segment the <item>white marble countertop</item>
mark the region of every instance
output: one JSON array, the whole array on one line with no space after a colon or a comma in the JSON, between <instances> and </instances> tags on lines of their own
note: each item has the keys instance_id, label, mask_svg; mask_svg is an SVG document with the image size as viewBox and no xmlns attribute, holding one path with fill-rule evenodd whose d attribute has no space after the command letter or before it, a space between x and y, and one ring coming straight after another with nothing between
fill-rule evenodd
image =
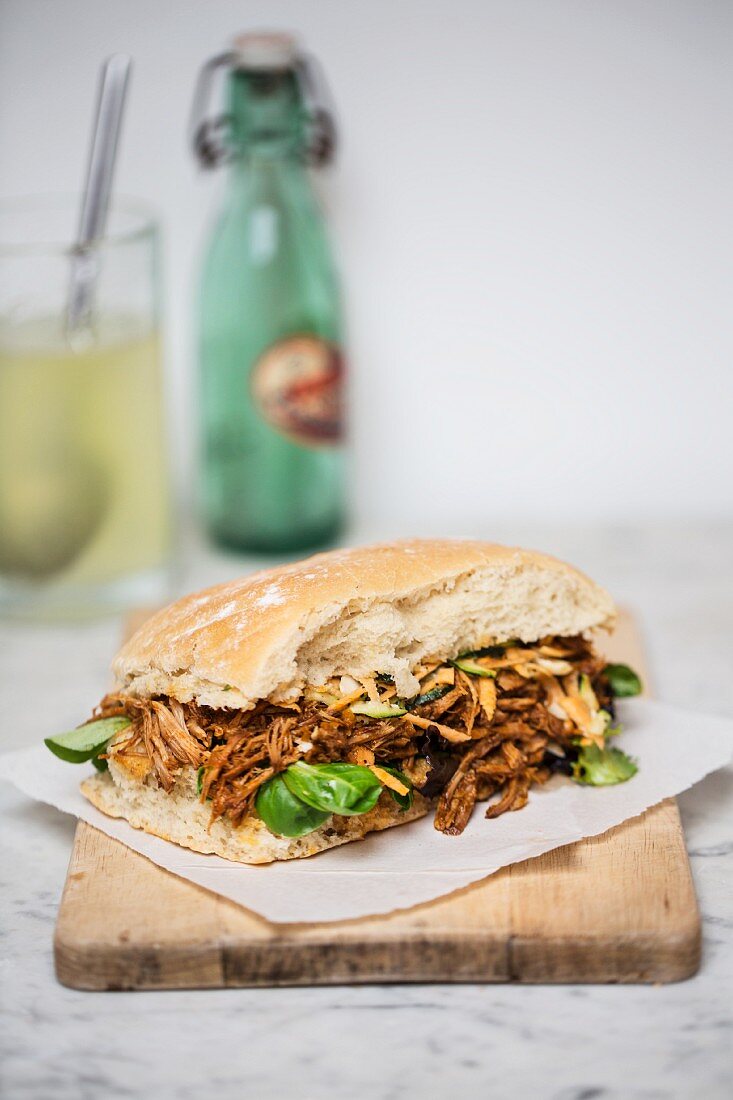
<instances>
[{"instance_id":1,"label":"white marble countertop","mask_svg":"<svg viewBox=\"0 0 733 1100\"><path fill-rule=\"evenodd\" d=\"M61 988L53 976L52 934L75 822L8 789L0 791L4 856L1 865L0 1094L16 1100L112 1100L141 1097L267 1100L282 1097L386 1100L399 1097L547 1097L556 1100L660 1100L667 1097L730 1097L733 1057L733 769L713 775L679 799L704 923L704 956L700 974L688 982L670 986L393 986L91 994ZM733 715L733 582L733 527L670 525L596 530L502 529L492 536L544 548L576 562L637 610L646 638L656 693L663 700ZM28 744L80 720L106 685L106 666L117 644L118 622L60 627L0 626L0 748ZM189 587L237 572L237 562L196 552L190 559L184 581Z\"/></svg>"}]
</instances>

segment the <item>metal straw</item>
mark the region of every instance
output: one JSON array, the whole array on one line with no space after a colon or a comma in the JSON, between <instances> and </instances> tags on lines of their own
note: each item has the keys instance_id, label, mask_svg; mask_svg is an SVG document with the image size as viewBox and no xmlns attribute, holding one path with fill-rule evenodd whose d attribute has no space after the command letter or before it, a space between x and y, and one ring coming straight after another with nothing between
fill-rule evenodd
<instances>
[{"instance_id":1,"label":"metal straw","mask_svg":"<svg viewBox=\"0 0 733 1100\"><path fill-rule=\"evenodd\" d=\"M99 264L98 254L94 246L104 235L107 219L119 138L131 63L131 57L116 53L105 61L100 71L98 100L76 242L73 250L67 312L67 332L72 333L90 326L93 309L94 293Z\"/></svg>"}]
</instances>

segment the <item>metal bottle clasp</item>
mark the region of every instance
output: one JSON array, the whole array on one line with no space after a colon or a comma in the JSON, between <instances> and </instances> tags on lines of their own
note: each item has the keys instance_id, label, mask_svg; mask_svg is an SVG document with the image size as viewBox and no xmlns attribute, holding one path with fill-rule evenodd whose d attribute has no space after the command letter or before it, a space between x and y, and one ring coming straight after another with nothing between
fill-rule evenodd
<instances>
[{"instance_id":1,"label":"metal bottle clasp","mask_svg":"<svg viewBox=\"0 0 733 1100\"><path fill-rule=\"evenodd\" d=\"M225 137L231 118L224 113L209 116L208 111L214 84L220 72L233 68L238 56L234 51L227 51L210 59L202 66L195 85L189 122L189 138L196 158L201 167L211 170L231 159L232 154ZM337 141L333 110L325 79L319 65L311 55L297 54L294 69L306 115L306 137L304 155L306 162L317 167L325 166L334 160Z\"/></svg>"}]
</instances>

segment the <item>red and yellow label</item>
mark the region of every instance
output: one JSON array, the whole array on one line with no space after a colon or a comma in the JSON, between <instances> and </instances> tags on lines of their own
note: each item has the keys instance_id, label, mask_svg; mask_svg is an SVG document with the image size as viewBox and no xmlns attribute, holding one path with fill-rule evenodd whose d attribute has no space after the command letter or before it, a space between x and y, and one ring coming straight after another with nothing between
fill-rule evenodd
<instances>
[{"instance_id":1,"label":"red and yellow label","mask_svg":"<svg viewBox=\"0 0 733 1100\"><path fill-rule=\"evenodd\" d=\"M295 442L305 446L333 445L341 441L343 433L343 360L339 349L323 339L310 335L297 335L285 339L271 346L254 365L251 376L251 390L253 399L264 420L272 427Z\"/></svg>"}]
</instances>

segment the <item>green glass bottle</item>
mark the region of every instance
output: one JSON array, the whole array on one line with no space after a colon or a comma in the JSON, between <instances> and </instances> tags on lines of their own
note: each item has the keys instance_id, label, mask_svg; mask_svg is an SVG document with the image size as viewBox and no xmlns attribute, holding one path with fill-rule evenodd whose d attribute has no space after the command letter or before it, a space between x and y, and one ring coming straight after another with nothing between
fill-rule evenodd
<instances>
[{"instance_id":1,"label":"green glass bottle","mask_svg":"<svg viewBox=\"0 0 733 1100\"><path fill-rule=\"evenodd\" d=\"M309 177L307 161L315 148L323 160L331 145L325 112L314 111L306 101L303 74L290 40L280 36L245 36L237 41L235 52L210 63L227 65L228 111L224 119L198 128L198 151L203 160L228 159L229 185L206 252L200 292L200 389L203 430L203 511L208 532L218 544L239 550L287 553L328 543L338 535L343 521L343 380L342 329L338 283L323 220ZM224 135L219 150L212 155L211 126Z\"/></svg>"}]
</instances>

